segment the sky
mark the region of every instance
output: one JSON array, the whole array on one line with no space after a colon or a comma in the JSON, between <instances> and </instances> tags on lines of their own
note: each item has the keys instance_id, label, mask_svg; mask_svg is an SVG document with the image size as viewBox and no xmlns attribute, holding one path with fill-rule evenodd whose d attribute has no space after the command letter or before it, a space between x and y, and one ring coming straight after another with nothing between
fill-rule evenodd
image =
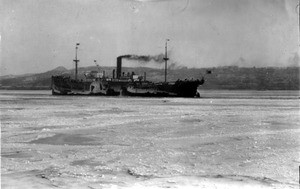
<instances>
[{"instance_id":1,"label":"sky","mask_svg":"<svg viewBox=\"0 0 300 189\"><path fill-rule=\"evenodd\" d=\"M274 66L282 67L299 65L299 31L297 5L299 0L25 0L1 0L1 22L0 75L35 73L45 72L62 65L68 69L74 68L75 48L76 43L80 43L78 51L79 67L94 66L94 59L100 66L116 66L116 57L127 54L155 56L164 53L166 39L170 39L168 43L168 55L170 59L168 63L180 67L197 68L223 66L257 67ZM142 62L125 60L123 66L138 66ZM149 65L165 68L162 64L150 62Z\"/></svg>"}]
</instances>

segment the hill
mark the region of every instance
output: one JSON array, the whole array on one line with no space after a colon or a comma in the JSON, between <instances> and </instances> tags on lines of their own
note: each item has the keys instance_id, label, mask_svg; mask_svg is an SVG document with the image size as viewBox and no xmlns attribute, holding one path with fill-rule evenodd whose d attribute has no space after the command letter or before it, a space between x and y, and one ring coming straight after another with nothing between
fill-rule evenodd
<instances>
[{"instance_id":1,"label":"hill","mask_svg":"<svg viewBox=\"0 0 300 189\"><path fill-rule=\"evenodd\" d=\"M299 67L287 67L283 68L279 67L249 68L245 68L234 66L229 66L225 67L218 67L195 69L197 68L188 68L172 69L168 70L168 81L175 81L178 79L192 79L190 78L199 79L203 76L206 81L204 85L200 87L203 89L208 89L253 90L299 90ZM74 75L74 69L68 70L63 67L58 67L47 72L36 74L29 74L17 76L10 75L0 77L0 89L50 89L52 75L63 75L73 77ZM136 74L143 75L145 71L147 74L147 80L156 82L160 81L164 81L164 70L151 68L139 67L132 68L128 67L124 67L122 71L126 73L129 72L135 72ZM82 67L78 69L79 79L85 79L84 74L86 72L99 69L95 66L89 67ZM116 67L101 67L101 71L105 70L105 74L110 77L112 77L112 71Z\"/></svg>"}]
</instances>

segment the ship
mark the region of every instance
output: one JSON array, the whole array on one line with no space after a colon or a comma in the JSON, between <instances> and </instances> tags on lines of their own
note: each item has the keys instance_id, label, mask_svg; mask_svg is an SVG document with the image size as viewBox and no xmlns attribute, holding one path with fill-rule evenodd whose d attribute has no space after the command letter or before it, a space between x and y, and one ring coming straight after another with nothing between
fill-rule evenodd
<instances>
[{"instance_id":1,"label":"ship","mask_svg":"<svg viewBox=\"0 0 300 189\"><path fill-rule=\"evenodd\" d=\"M86 80L78 80L78 63L77 52L79 43L76 44L75 59L74 58L75 66L75 75L74 79L69 76L67 77L62 75L56 76L52 76L51 81L51 89L53 95L74 95L109 96L126 96L149 97L201 97L197 90L199 86L204 84L205 81L203 77L200 79L187 79L167 82L167 62L169 59L167 55L167 41L166 39L165 48L165 54L163 59L165 62L165 78L164 82L154 82L146 80L146 71L143 76L137 75L134 72L125 74L122 70L122 59L131 55L125 55L117 57L117 62L116 69L113 69L112 73L112 77L108 77L105 75L105 71L101 72L93 71L85 75ZM99 66L95 60L96 65Z\"/></svg>"}]
</instances>

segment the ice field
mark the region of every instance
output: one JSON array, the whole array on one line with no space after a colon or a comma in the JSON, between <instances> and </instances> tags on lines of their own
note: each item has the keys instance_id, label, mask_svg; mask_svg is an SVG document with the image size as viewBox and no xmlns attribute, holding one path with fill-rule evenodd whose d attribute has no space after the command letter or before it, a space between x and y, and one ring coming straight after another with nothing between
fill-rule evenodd
<instances>
[{"instance_id":1,"label":"ice field","mask_svg":"<svg viewBox=\"0 0 300 189\"><path fill-rule=\"evenodd\" d=\"M300 140L299 91L200 91L203 98L148 98L114 97L60 96L52 96L49 91L0 91L1 125L1 188L90 188L94 189L103 188L299 188Z\"/></svg>"}]
</instances>

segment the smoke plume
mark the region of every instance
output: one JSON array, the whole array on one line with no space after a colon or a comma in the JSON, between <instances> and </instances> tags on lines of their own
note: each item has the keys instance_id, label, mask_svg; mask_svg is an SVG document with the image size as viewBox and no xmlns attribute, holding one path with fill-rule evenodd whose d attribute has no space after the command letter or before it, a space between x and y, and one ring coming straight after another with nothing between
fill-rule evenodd
<instances>
[{"instance_id":1,"label":"smoke plume","mask_svg":"<svg viewBox=\"0 0 300 189\"><path fill-rule=\"evenodd\" d=\"M158 55L153 56L151 55L146 56L144 55L124 55L117 57L120 58L124 58L129 60L133 60L145 62L149 62L153 60L154 61L158 63L163 63L164 61L164 54L160 54Z\"/></svg>"}]
</instances>

